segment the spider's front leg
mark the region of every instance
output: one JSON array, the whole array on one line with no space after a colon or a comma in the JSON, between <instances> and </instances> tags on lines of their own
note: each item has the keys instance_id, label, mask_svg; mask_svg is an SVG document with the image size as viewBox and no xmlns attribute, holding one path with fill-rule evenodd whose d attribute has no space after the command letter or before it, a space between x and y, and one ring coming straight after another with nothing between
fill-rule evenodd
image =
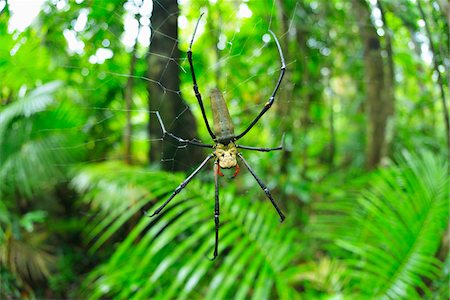
<instances>
[{"instance_id":1,"label":"spider's front leg","mask_svg":"<svg viewBox=\"0 0 450 300\"><path fill-rule=\"evenodd\" d=\"M147 216L152 217L159 214L172 199L188 185L188 184L197 174L207 163L208 161L214 157L214 156L215 155L211 154L206 157L206 158L197 168L194 172L190 175L176 188L168 199L151 215L144 211L144 214Z\"/></svg>"},{"instance_id":2,"label":"spider's front leg","mask_svg":"<svg viewBox=\"0 0 450 300\"><path fill-rule=\"evenodd\" d=\"M203 13L202 13L197 21L191 41L187 53L188 61L190 66L191 74L193 85L193 89L196 97L198 101L207 130L213 140L217 137L215 135L212 131L207 118L202 98L201 94L199 90L197 82L193 63L192 54L192 47L195 35L196 34L199 23L203 15Z\"/></svg>"},{"instance_id":3,"label":"spider's front leg","mask_svg":"<svg viewBox=\"0 0 450 300\"><path fill-rule=\"evenodd\" d=\"M270 97L268 102L265 104L262 110L250 124L243 132L235 137L236 142L238 140L247 134L251 129L259 120L271 107L274 103L275 97L280 86L283 78L286 71L286 65L282 50L279 42L277 38L274 33L270 30L269 31L271 35L272 35L274 39L279 52L279 54L281 61L280 75L273 91Z\"/></svg>"}]
</instances>

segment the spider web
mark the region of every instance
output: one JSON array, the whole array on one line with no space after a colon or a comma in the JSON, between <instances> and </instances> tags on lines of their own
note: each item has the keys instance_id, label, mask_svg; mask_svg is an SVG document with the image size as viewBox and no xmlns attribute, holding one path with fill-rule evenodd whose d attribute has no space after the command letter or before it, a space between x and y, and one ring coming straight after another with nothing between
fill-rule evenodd
<instances>
[{"instance_id":1,"label":"spider web","mask_svg":"<svg viewBox=\"0 0 450 300\"><path fill-rule=\"evenodd\" d=\"M255 61L267 47L270 38L266 31L255 44L249 36L239 41L239 26L235 26L234 31L225 35L220 28L210 29L204 17L199 23L198 31L193 44L194 66L197 71L196 76L206 109L209 122L213 126L210 112L208 91L214 86L218 86L222 91L227 102L231 115L236 116L233 120L236 126L236 134L244 129L251 119L247 118L244 123L241 116L256 116L265 104L278 77L279 66L247 73L246 78L233 84L235 74L230 68L226 68L227 63L239 60ZM197 100L194 96L192 79L186 53L187 44L191 39L198 16L191 20L184 19L181 11L181 17L180 24L182 29L180 39L176 41L185 50L180 52L180 57L167 57L170 62L176 61L180 69L180 76L184 78L180 86L180 90L167 92L181 94L186 104L173 120L163 120L170 132L188 111L193 113L197 121L198 131L201 137L195 139L209 144L213 143L206 131L206 127ZM245 90L245 85L251 82L258 81L258 77L273 77L273 86L265 88L266 98L260 100L256 103L247 103L239 106L239 91ZM196 52L196 44L204 35L219 37L210 47L211 53L216 52L213 59L201 61L195 59ZM167 157L162 153L162 162L172 162L172 168L176 165L194 167L198 162L194 166L177 158L177 153L188 152L191 145L179 145L172 157ZM257 26L270 26L272 14L268 16L268 22L260 22L252 27L251 34L255 35ZM220 20L221 23L231 23L236 16L231 15L225 20ZM248 13L250 11L248 6L242 1L240 8ZM176 142L167 137L161 141L165 143L171 143ZM159 106L163 106L166 100L164 96L159 101ZM246 48L253 49L250 55L244 55ZM199 13L208 13L208 9L199 9ZM206 78L215 78L213 82L204 80ZM154 82L164 89L159 80ZM235 52L236 48L241 50ZM275 134L271 131L270 135ZM180 156L187 157L184 154ZM290 100L282 100L287 102Z\"/></svg>"},{"instance_id":2,"label":"spider web","mask_svg":"<svg viewBox=\"0 0 450 300\"><path fill-rule=\"evenodd\" d=\"M152 51L151 32L159 29L152 26L152 12L157 4L167 13L164 17L169 18L171 14L162 1L130 0L124 3L124 13L113 13L105 23L123 24L123 31L119 34L105 26L98 34L108 36L98 45L91 45L97 49L89 58L89 63L81 65L60 65L59 68L79 70L80 76L84 78L95 78L96 82L92 87L87 88L82 85L70 86L82 95L101 93L108 84L119 82L124 86L131 77L134 82L134 91L132 109L126 109L122 96L115 95L113 99L105 99L104 103L84 104L80 107L88 114L96 116L94 120L89 120L88 128L110 127L82 146L88 147L93 143L100 149L112 146L108 159L120 159L124 147L120 145L123 135L123 125L127 114L131 113L132 125L131 142L135 145L155 144L164 149L164 144L170 144L176 147L174 152L169 155L162 150L160 161L170 165L170 170L185 169L193 171L198 162L186 161L192 146L183 145L163 134L162 129L149 138L147 128L148 118L156 117L157 112L163 115L162 110L173 95L181 95L184 105L175 112L175 118L163 120L166 129L171 132L184 125L179 121L192 112L197 128L196 140L209 144L213 143L208 134L195 96L186 53L199 15L205 13L199 25L192 48L197 79L210 125L213 126L209 100L209 92L215 85L222 91L234 123L236 134L242 132L264 106L272 92L279 75L281 63L275 44L267 30L273 30L282 44L290 30L281 33L273 27L275 15L275 0L264 18L250 25L245 20L252 14L253 4L246 1L235 1L236 11L222 14L218 25L208 14L217 15L213 5L208 7L200 5L194 1L178 1L178 38L165 37L180 48L179 55L172 53L156 53ZM280 145L282 133L270 127L281 123L283 116L276 113L276 106L288 106L295 100L281 96L286 83L285 79L275 100L275 105L257 124L242 142L250 146L273 147ZM167 60L158 77L149 77L145 70L135 70L134 74L101 67L108 64L114 64L117 55L111 50L125 46L130 54L137 42L136 58L142 62L148 54L159 56ZM72 20L72 26L63 32L66 39L68 55L81 56L86 54L88 45L81 46L91 17L95 12L109 9L107 3L95 2L90 9L82 9ZM165 86L162 79L170 63L176 63L179 69L180 83L179 89L175 90ZM262 67L256 63L249 69L233 70L227 66L239 65L239 61L250 62L258 62L263 54L267 56L268 51L274 62ZM151 97L154 109L148 109L147 86L150 82L160 90L162 96L158 98ZM45 5L57 7L57 11L63 11L75 3L54 0ZM248 154L247 158L253 165L257 165L259 161L271 157L264 153ZM141 155L135 159L141 163L147 164L149 160ZM286 60L287 68L295 68L297 62ZM193 15L189 5L197 5L200 9ZM271 139L261 140L255 137L262 133ZM200 43L206 40L212 43L206 47ZM258 91L256 97L247 94ZM217 37L217 40L208 39L209 36ZM121 97L121 102L113 100ZM242 98L252 100L243 102ZM205 158L209 151L204 151ZM98 158L99 162L105 158Z\"/></svg>"},{"instance_id":3,"label":"spider web","mask_svg":"<svg viewBox=\"0 0 450 300\"><path fill-rule=\"evenodd\" d=\"M205 13L205 17L201 21L193 44L194 62L199 88L202 94L209 121L212 127L212 121L209 103L209 90L214 86L218 86L222 91L227 102L237 133L243 129L259 113L270 96L279 74L281 62L273 41L268 32L271 28L274 15L273 7L268 13L266 19L258 22L250 27L249 34L243 36L240 31L240 26L245 23L245 19L251 12L251 4L242 1L236 14L224 15L221 24L232 24L227 26L228 32L214 24L208 24L208 13L213 13L212 9L200 8L198 14ZM197 100L194 95L189 66L186 53L198 16L186 17L185 8L190 2L181 2L178 21L180 29L178 39L168 36L166 38L181 48L178 57L171 53L152 53L151 40L149 49L144 34L159 28L152 28L148 2L129 1L125 4L126 18L136 19L138 14L142 15L137 38L140 59L145 59L145 55L158 55L167 61L158 77L149 77L145 75L132 75L124 73L110 72L106 73L102 81L133 77L137 89L150 83L154 85L162 91L162 97L152 98L154 110L147 109L147 95L141 95L140 104L134 101L131 113L134 118L147 122L146 117L151 118L165 106L173 94L181 95L184 105L175 112L175 118L163 120L165 127L171 132L178 127L185 114L190 112L195 116L198 134L195 138L205 143L213 143L206 131ZM160 143L163 150L165 142L177 147L175 151L169 156L162 151L161 162L170 164L172 170L181 165L192 169L196 164L178 157L186 157L192 146L181 144L167 136L163 136L162 130L153 134L151 140L142 132L133 130L131 141L140 142ZM275 63L267 68L256 68L252 70L240 70L238 76L227 65L243 60L251 62L257 61L265 51L271 51ZM246 103L238 99L239 91L246 90L246 85L252 84L257 86L260 81L268 81L272 84L260 88L262 92L257 101ZM181 82L178 90L169 89L161 82L170 63L176 63L180 71ZM128 111L124 108L89 106L83 108L89 110L105 110L108 116L98 122L113 122L115 118L123 118ZM218 40L213 42L210 49L212 59L199 60L197 54L200 49L198 42L208 35L219 36ZM281 140L281 133L265 129L273 140L269 141L261 141L257 146L277 146ZM277 123L276 119L281 120L282 116L277 116L269 112L260 121L257 127ZM292 99L284 99L279 96L284 88L282 84L275 105L288 105ZM168 18L172 15L160 2L156 1L152 5L160 5ZM97 143L108 142L112 136L104 136L96 140ZM124 37L116 36L116 40L110 43L124 43ZM204 79L220 77L219 82ZM287 61L289 69L295 62ZM249 160L258 159L253 154ZM112 18L123 18L118 15L113 15ZM278 38L283 39L287 32ZM239 77L245 80L236 81ZM149 21L142 20L145 16ZM272 48L267 47L272 42ZM253 131L261 130L255 127ZM265 118L272 118L268 122ZM265 155L260 153L261 159Z\"/></svg>"},{"instance_id":4,"label":"spider web","mask_svg":"<svg viewBox=\"0 0 450 300\"><path fill-rule=\"evenodd\" d=\"M263 99L257 103L248 103L244 106L240 105L238 99L232 97L249 82L256 80L261 76L273 77L273 85L275 85L279 70L279 66L266 70L258 70L254 73L250 72L245 79L232 85L234 74L230 68L225 68L228 62L244 59L251 61L256 60L266 48L270 38L267 33L260 37L259 43L252 43L249 37L239 41L239 26L235 26L234 31L225 35L221 28L211 28L207 23L207 17L200 20L198 31L193 44L194 62L199 89L202 94L210 125L212 126L212 121L209 104L208 90L215 86L219 86L227 100L231 115L239 117L234 119L235 125L242 127L239 116L249 115L256 116L262 108L267 99ZM158 101L157 112L165 103L167 93L176 93L182 95L186 105L180 109L176 117L172 120L164 120L166 127L169 131L177 126L176 122L180 122L184 114L190 112L194 114L200 136L195 138L206 143L212 143L205 126L197 100L194 96L192 80L190 76L190 69L186 54L187 45L191 39L198 16L190 20L183 15L183 5L188 5L188 3L181 5L182 11L179 12L180 39L175 42L181 46L180 57L166 56L168 62L176 62L180 69L180 75L183 79L180 86L180 90L167 90L161 83L159 79L153 81L166 92ZM195 59L198 47L197 43L204 35L219 37L210 47L212 59L201 61ZM195 166L185 161L178 159L178 154L189 151L190 146L178 144L178 147L171 157L161 154L162 161L171 163L173 169L176 164L191 167ZM257 26L267 26L269 30L273 12L265 20L253 25L250 33L257 34L256 30ZM251 9L243 2L239 4L240 10L237 15L249 13ZM232 24L236 15L231 15L220 21L221 24ZM178 143L168 137L161 139L161 143ZM254 49L249 56L244 56L244 48ZM204 13L208 14L208 9L200 8L198 14ZM213 78L216 77L216 81L212 83L204 78ZM267 98L271 91L271 86L266 92ZM242 49L236 53L235 48ZM162 5L156 1L155 5ZM184 153L181 157L187 157ZM169 18L170 13L166 11ZM246 18L240 15L241 19Z\"/></svg>"}]
</instances>

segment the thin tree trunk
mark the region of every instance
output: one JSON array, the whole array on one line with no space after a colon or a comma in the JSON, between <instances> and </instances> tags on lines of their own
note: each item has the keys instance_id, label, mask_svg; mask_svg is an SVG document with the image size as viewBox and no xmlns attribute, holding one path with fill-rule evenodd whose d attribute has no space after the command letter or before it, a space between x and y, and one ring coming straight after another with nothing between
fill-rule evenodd
<instances>
[{"instance_id":1,"label":"thin tree trunk","mask_svg":"<svg viewBox=\"0 0 450 300\"><path fill-rule=\"evenodd\" d=\"M437 56L439 54L435 50L434 46L431 32L425 14L421 5L421 1L419 0L417 2L417 4L422 18L425 22L425 28L429 41L430 49L432 53L433 58L434 70L438 77L438 84L441 96L441 100L443 109L444 125L446 131L447 149L447 154L449 170L450 172L450 121L445 92L444 82L441 73L439 69L439 64Z\"/></svg>"},{"instance_id":2,"label":"thin tree trunk","mask_svg":"<svg viewBox=\"0 0 450 300\"><path fill-rule=\"evenodd\" d=\"M440 9L445 17L446 17L447 26L449 26L450 24L450 4L448 0L440 0L438 1Z\"/></svg>"},{"instance_id":3,"label":"thin tree trunk","mask_svg":"<svg viewBox=\"0 0 450 300\"><path fill-rule=\"evenodd\" d=\"M384 65L384 86L385 88L383 92L385 100L386 106L386 122L385 139L384 146L382 149L382 156L388 156L389 152L389 148L393 137L394 137L395 123L395 73L393 57L393 51L391 37L391 31L387 23L387 20L385 15L385 11L382 5L381 1L377 1L377 6L381 12L381 16L383 23L383 28L385 32L385 38L386 62Z\"/></svg>"},{"instance_id":4,"label":"thin tree trunk","mask_svg":"<svg viewBox=\"0 0 450 300\"><path fill-rule=\"evenodd\" d=\"M185 139L193 139L196 135L197 129L195 119L188 107L183 101L180 93L179 64L180 52L178 48L178 5L176 0L163 0L154 2L151 24L152 31L151 42L147 59L148 65L148 76L150 80L147 86L149 98L149 125L148 129L150 138L149 161L154 162L160 161L164 170L186 170L203 160L203 153L201 148L189 147L189 149L179 148L176 142L167 137L161 142L162 133L160 125L154 113L158 110L168 131Z\"/></svg>"},{"instance_id":5,"label":"thin tree trunk","mask_svg":"<svg viewBox=\"0 0 450 300\"><path fill-rule=\"evenodd\" d=\"M132 139L131 141L132 133L132 128L131 115L134 81L135 67L137 59L136 54L138 43L137 37L139 37L140 25L138 31L133 49L130 55L130 61L129 76L126 84L124 93L126 113L126 120L124 136L124 159L127 164L132 164ZM137 15L136 19L139 20L139 15Z\"/></svg>"},{"instance_id":6,"label":"thin tree trunk","mask_svg":"<svg viewBox=\"0 0 450 300\"><path fill-rule=\"evenodd\" d=\"M291 102L289 106L285 104L281 105L277 101L276 108L280 116L284 116L281 120L279 133L287 134L293 134L288 132L292 130L292 114L294 114L295 110L294 106L296 102ZM283 88L278 93L278 98L286 100L288 99L292 99L293 95L293 86L291 83L291 75L292 71L288 67L284 77ZM287 5L284 1L278 0L278 19L280 26L279 32L284 33L288 31L289 21L286 15L286 11L289 11L286 6ZM282 153L280 164L280 172L283 174L287 173L287 169L290 163L292 153L291 149L285 148ZM290 39L288 34L281 42L282 43L283 53L287 62L291 61L292 57L290 49Z\"/></svg>"},{"instance_id":7,"label":"thin tree trunk","mask_svg":"<svg viewBox=\"0 0 450 300\"><path fill-rule=\"evenodd\" d=\"M222 13L220 7L220 5L214 4L214 8L209 1L206 3L208 11L206 24L209 35L212 42L211 46L215 51L215 60L211 62L215 68L214 72L215 76L215 81L216 85L220 90L221 85L220 85L222 77L221 70L220 62L221 56L221 50L217 46L218 41L221 34L222 24Z\"/></svg>"},{"instance_id":8,"label":"thin tree trunk","mask_svg":"<svg viewBox=\"0 0 450 300\"><path fill-rule=\"evenodd\" d=\"M382 159L383 151L386 146L386 128L388 117L393 106L393 93L390 92L393 88L386 79L385 65L381 54L382 50L380 38L377 33L375 28L371 21L370 8L364 0L352 0L355 10L355 14L358 19L359 30L363 45L364 51L364 79L365 83L367 100L366 103L367 115L366 168L373 169L378 166Z\"/></svg>"},{"instance_id":9,"label":"thin tree trunk","mask_svg":"<svg viewBox=\"0 0 450 300\"><path fill-rule=\"evenodd\" d=\"M330 139L328 145L328 150L327 163L330 170L334 168L334 164L336 149L336 132L335 127L334 104L334 96L332 92L328 93L329 114L328 118L329 136ZM330 86L330 76L327 76L326 81L326 89L327 87L330 91L332 90Z\"/></svg>"},{"instance_id":10,"label":"thin tree trunk","mask_svg":"<svg viewBox=\"0 0 450 300\"><path fill-rule=\"evenodd\" d=\"M336 151L336 130L335 126L334 103L334 99L335 95L331 86L330 78L332 78L333 64L329 63L324 66L329 70L328 74L324 74L324 84L325 90L329 90L329 93L324 93L324 98L329 106L328 124L329 136L329 140L327 149L328 155L326 155L326 162L330 171L334 168L335 157ZM329 18L332 14L334 7L331 2L325 2L324 5L322 18ZM330 36L330 32L332 28L327 26L326 35L326 43L328 47L332 48L332 40Z\"/></svg>"},{"instance_id":11,"label":"thin tree trunk","mask_svg":"<svg viewBox=\"0 0 450 300\"><path fill-rule=\"evenodd\" d=\"M411 118L416 117L416 114L419 114L418 117L424 120L428 120L428 121L434 130L436 125L435 116L435 111L434 102L430 101L432 102L426 107L431 110L428 116L426 109L418 109L418 112L415 114L410 114L408 117L408 124L411 120ZM421 79L426 76L423 64L418 62L416 65L417 80L416 82L418 86L420 91L420 95L423 95L427 93L427 88L425 85L425 81ZM405 22L404 21L404 25L408 30L410 34L410 38L414 45L414 51L417 57L421 57L422 55L421 42L418 41L416 34L415 29Z\"/></svg>"},{"instance_id":12,"label":"thin tree trunk","mask_svg":"<svg viewBox=\"0 0 450 300\"><path fill-rule=\"evenodd\" d=\"M298 114L298 118L300 121L300 129L302 142L301 157L302 164L301 175L305 179L307 176L309 165L309 158L308 154L309 148L309 130L312 123L310 115L310 109L314 96L315 91L311 84L314 80L314 74L311 74L310 70L308 67L308 61L310 53L310 49L307 43L310 33L304 26L298 25L297 28L296 41L298 46L297 59L300 63L301 83L295 86L298 89L300 97L298 106L300 110ZM304 3L300 3L300 9L304 10L307 13Z\"/></svg>"}]
</instances>

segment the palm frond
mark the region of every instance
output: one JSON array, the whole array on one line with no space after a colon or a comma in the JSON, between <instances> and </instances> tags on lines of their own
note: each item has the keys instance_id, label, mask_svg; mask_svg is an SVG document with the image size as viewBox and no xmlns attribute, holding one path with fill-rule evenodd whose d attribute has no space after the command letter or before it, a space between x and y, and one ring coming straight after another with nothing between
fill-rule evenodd
<instances>
[{"instance_id":1,"label":"palm frond","mask_svg":"<svg viewBox=\"0 0 450 300\"><path fill-rule=\"evenodd\" d=\"M48 234L44 231L35 227L35 223L41 222L45 219L46 215L44 211L33 211L26 214L19 218L5 211L6 206L0 206L0 215L8 215L8 218L4 218L0 219L0 267L6 267L11 273L20 278L22 282L40 281L49 277L56 260L48 243Z\"/></svg>"},{"instance_id":2,"label":"palm frond","mask_svg":"<svg viewBox=\"0 0 450 300\"><path fill-rule=\"evenodd\" d=\"M10 104L1 110L0 127L0 136L4 135L13 119L19 117L23 117L27 118L35 114L43 111L47 109L49 105L55 102L54 95L57 89L61 87L62 83L58 81L54 81L41 86L33 90L22 98Z\"/></svg>"},{"instance_id":3,"label":"palm frond","mask_svg":"<svg viewBox=\"0 0 450 300\"><path fill-rule=\"evenodd\" d=\"M84 152L83 135L81 129L83 121L79 114L73 114L73 108L65 104L60 104L56 107L49 107L54 101L53 94L60 85L59 83L52 83L36 89L27 96L7 106L0 114L0 180L2 184L0 188L0 193L11 195L18 193L29 198L38 191L46 187L50 187L61 180L65 180L65 175L69 166L74 163L79 161Z\"/></svg>"},{"instance_id":4,"label":"palm frond","mask_svg":"<svg viewBox=\"0 0 450 300\"><path fill-rule=\"evenodd\" d=\"M247 198L237 197L230 186L221 190L221 200L220 257L212 263L208 258L212 253L214 241L213 200L213 186L209 183L200 185L195 180L164 210L163 214L155 218L141 217L137 224L119 245L110 259L92 272L86 280L86 292L92 300L111 296L121 298L191 298L198 294L207 299L247 298L252 296L258 299L269 299L276 295L284 299L291 299L297 296L295 289L284 281L284 274L299 249L298 234L288 223L280 225L277 215L268 201L252 201ZM106 239L119 232L119 228L132 216L126 212L136 212L150 200L155 207L161 204L183 178L162 172L150 171L114 163L97 165L98 171L92 169L88 173L81 171L74 181L75 187L90 187L87 200L94 207L103 209L93 210L98 213L93 219L93 228L88 235L89 240L94 236L101 243L93 245L96 250ZM105 202L118 204L114 208ZM93 172L104 177L93 176ZM104 228L114 228L111 232ZM263 199L264 195L259 194L259 198Z\"/></svg>"},{"instance_id":5,"label":"palm frond","mask_svg":"<svg viewBox=\"0 0 450 300\"><path fill-rule=\"evenodd\" d=\"M32 233L24 233L22 239L11 238L6 246L9 248L8 255L5 265L15 274L16 274L25 281L37 281L45 279L49 277L56 262L56 257L51 254L51 249L48 248L48 235L44 232L35 231Z\"/></svg>"},{"instance_id":6,"label":"palm frond","mask_svg":"<svg viewBox=\"0 0 450 300\"><path fill-rule=\"evenodd\" d=\"M441 265L435 256L448 221L449 191L449 181L446 161L429 153L414 155L405 153L399 165L379 172L371 179L371 188L355 199L345 199L325 208L327 203L323 202L316 206L319 216L313 227L317 236L351 254L350 258L344 260L348 267L348 274L353 283L348 286L347 293L354 293L353 287L358 287L361 293L379 298L386 297L391 299L408 298L419 298L422 293L429 293L426 281L435 279ZM357 201L357 205L352 205L351 201Z\"/></svg>"}]
</instances>

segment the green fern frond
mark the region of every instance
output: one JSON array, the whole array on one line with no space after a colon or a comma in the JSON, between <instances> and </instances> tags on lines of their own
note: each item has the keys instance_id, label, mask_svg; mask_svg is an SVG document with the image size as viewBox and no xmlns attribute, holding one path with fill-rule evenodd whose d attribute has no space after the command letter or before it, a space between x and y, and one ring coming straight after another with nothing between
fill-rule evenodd
<instances>
[{"instance_id":1,"label":"green fern frond","mask_svg":"<svg viewBox=\"0 0 450 300\"><path fill-rule=\"evenodd\" d=\"M420 298L422 293L429 293L425 280L435 280L441 264L435 257L448 221L449 213L449 180L446 161L429 153L414 155L405 152L399 165L379 172L371 179L371 187L356 199L344 199L326 209L324 202L316 207L319 216L313 227L318 237L335 244L342 249L351 253L351 257L345 260L349 270L348 274L352 281L347 290L349 294L356 292L373 297L394 299L413 298ZM350 201L357 201L357 205L351 205ZM357 287L359 291L352 289Z\"/></svg>"},{"instance_id":2,"label":"green fern frond","mask_svg":"<svg viewBox=\"0 0 450 300\"><path fill-rule=\"evenodd\" d=\"M292 299L298 295L295 289L284 281L284 273L292 262L299 248L298 234L288 223L280 225L277 215L268 201L253 201L236 195L231 186L221 189L221 201L220 256L212 263L208 258L212 253L214 243L213 198L214 187L210 183L201 185L194 181L175 198L162 214L154 218L142 216L137 224L119 245L110 260L94 270L86 280L86 293L92 300L111 296L121 298L190 298L198 294L201 298L212 299L247 298L251 296L257 299L268 299L276 296L286 299ZM88 174L82 171L74 180L75 187L91 187L86 200L99 209L94 222L103 229L91 231L88 235L89 240L94 235L96 239L103 241L118 233L119 229L130 216L125 214L134 206L141 209L146 202L153 201L152 207L159 206L184 178L162 172L150 171L115 163L98 165L98 170L93 166ZM117 203L120 209L112 209L108 204L104 214L100 211L106 207L102 202ZM146 201L140 202L132 201L136 196ZM114 228L113 232L103 231L105 227ZM110 191L110 187L114 190L115 198ZM259 194L258 198L264 199L264 195ZM103 178L93 174L103 174ZM110 170L105 172L99 170Z\"/></svg>"}]
</instances>

